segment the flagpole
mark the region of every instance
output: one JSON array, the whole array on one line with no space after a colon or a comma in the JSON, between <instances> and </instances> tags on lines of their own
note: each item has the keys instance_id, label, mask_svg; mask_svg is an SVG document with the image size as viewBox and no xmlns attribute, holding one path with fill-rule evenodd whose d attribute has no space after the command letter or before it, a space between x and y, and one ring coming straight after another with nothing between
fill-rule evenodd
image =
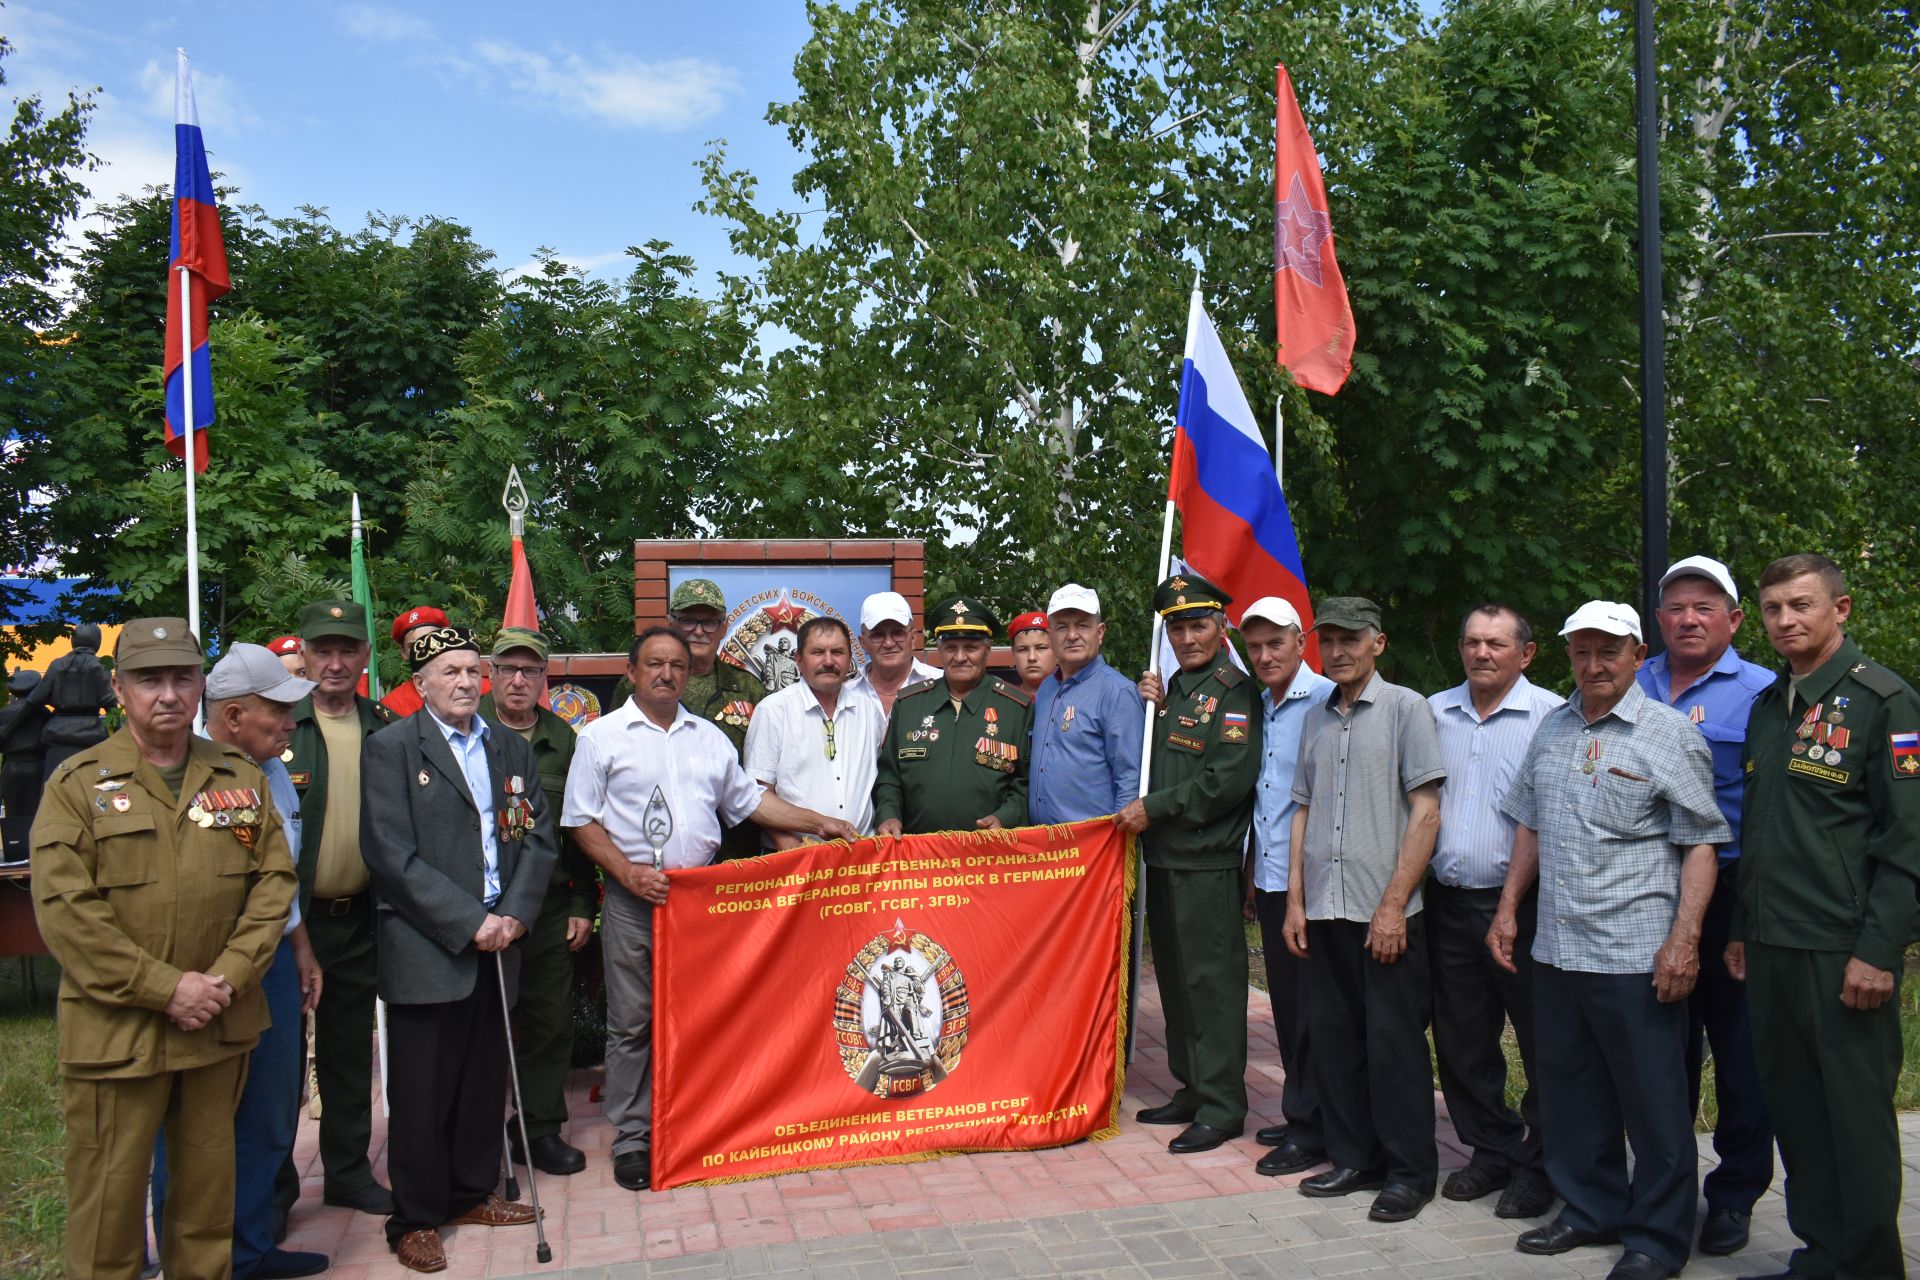
<instances>
[{"instance_id":1,"label":"flagpole","mask_svg":"<svg viewBox=\"0 0 1920 1280\"><path fill-rule=\"evenodd\" d=\"M1284 497L1283 442L1283 420L1282 416L1283 400L1283 392L1277 392L1274 416L1275 420L1274 435L1274 454L1276 479Z\"/></svg>"},{"instance_id":2,"label":"flagpole","mask_svg":"<svg viewBox=\"0 0 1920 1280\"><path fill-rule=\"evenodd\" d=\"M197 439L195 423L192 306L191 302L192 280L191 270L184 265L178 267L181 287L181 379L183 398L186 523L187 563L187 627L204 646L207 640L201 633L196 499Z\"/></svg>"}]
</instances>

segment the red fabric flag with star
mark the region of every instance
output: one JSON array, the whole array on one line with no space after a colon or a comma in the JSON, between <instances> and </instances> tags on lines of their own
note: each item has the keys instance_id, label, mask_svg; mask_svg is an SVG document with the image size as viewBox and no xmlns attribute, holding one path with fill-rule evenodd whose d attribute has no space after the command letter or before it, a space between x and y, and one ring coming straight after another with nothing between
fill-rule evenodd
<instances>
[{"instance_id":1,"label":"red fabric flag with star","mask_svg":"<svg viewBox=\"0 0 1920 1280\"><path fill-rule=\"evenodd\" d=\"M1326 193L1317 154L1300 109L1285 65L1277 67L1275 201L1275 298L1280 366L1289 370L1302 387L1331 395L1338 392L1351 372L1354 341L1354 322L1344 281L1336 260Z\"/></svg>"}]
</instances>

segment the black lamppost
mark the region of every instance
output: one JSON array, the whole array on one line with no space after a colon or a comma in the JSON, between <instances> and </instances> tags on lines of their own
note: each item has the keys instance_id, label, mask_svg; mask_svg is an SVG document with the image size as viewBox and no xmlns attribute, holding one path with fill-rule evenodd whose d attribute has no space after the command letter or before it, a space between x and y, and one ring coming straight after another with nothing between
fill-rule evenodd
<instances>
[{"instance_id":1,"label":"black lamppost","mask_svg":"<svg viewBox=\"0 0 1920 1280\"><path fill-rule=\"evenodd\" d=\"M1667 454L1664 373L1664 320L1662 304L1657 100L1653 0L1635 0L1635 61L1641 353L1642 517L1641 607L1648 644L1654 653L1663 648L1655 621L1659 604L1659 580L1668 561L1667 496Z\"/></svg>"}]
</instances>

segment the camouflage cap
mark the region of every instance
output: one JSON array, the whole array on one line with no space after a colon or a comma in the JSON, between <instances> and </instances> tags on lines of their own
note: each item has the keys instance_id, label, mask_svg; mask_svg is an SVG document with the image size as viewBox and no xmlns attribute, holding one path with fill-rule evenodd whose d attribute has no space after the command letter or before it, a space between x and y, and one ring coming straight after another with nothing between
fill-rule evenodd
<instances>
[{"instance_id":1,"label":"camouflage cap","mask_svg":"<svg viewBox=\"0 0 1920 1280\"><path fill-rule=\"evenodd\" d=\"M1369 599L1360 597L1330 597L1321 599L1315 607L1315 630L1326 627L1352 631L1371 629L1377 631L1382 629L1381 613L1377 604Z\"/></svg>"},{"instance_id":2,"label":"camouflage cap","mask_svg":"<svg viewBox=\"0 0 1920 1280\"><path fill-rule=\"evenodd\" d=\"M525 649L534 653L543 661L550 659L550 645L543 635L537 631L515 627L503 627L496 633L489 655L497 658L514 649Z\"/></svg>"},{"instance_id":3,"label":"camouflage cap","mask_svg":"<svg viewBox=\"0 0 1920 1280\"><path fill-rule=\"evenodd\" d=\"M669 612L678 612L688 608L705 607L724 613L727 607L725 597L718 585L712 580L703 578L692 578L684 581L674 589L669 602Z\"/></svg>"},{"instance_id":4,"label":"camouflage cap","mask_svg":"<svg viewBox=\"0 0 1920 1280\"><path fill-rule=\"evenodd\" d=\"M199 670L204 664L204 656L198 639L190 630L184 618L161 617L139 619L126 623L119 636L113 654L116 671L130 671L149 668L189 666Z\"/></svg>"}]
</instances>

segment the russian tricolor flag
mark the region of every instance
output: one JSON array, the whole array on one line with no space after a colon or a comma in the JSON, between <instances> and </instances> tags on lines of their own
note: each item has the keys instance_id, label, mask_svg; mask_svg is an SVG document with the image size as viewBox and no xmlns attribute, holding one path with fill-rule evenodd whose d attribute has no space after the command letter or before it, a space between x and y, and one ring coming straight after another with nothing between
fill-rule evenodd
<instances>
[{"instance_id":1,"label":"russian tricolor flag","mask_svg":"<svg viewBox=\"0 0 1920 1280\"><path fill-rule=\"evenodd\" d=\"M229 292L230 282L213 189L194 98L188 57L182 49L178 54L176 92L176 174L172 218L164 363L166 447L177 457L186 457L187 433L193 431L193 467L203 473L209 463L206 430L215 418L208 338L208 304ZM188 424L188 385L191 380L192 423ZM183 294L183 266L190 277L191 287Z\"/></svg>"},{"instance_id":2,"label":"russian tricolor flag","mask_svg":"<svg viewBox=\"0 0 1920 1280\"><path fill-rule=\"evenodd\" d=\"M1237 625L1243 610L1261 596L1280 596L1294 605L1307 629L1313 625L1313 614L1292 521L1270 454L1197 288L1192 298L1171 472L1170 496L1181 511L1183 559L1234 598L1228 616ZM1309 662L1318 657L1310 638Z\"/></svg>"}]
</instances>

